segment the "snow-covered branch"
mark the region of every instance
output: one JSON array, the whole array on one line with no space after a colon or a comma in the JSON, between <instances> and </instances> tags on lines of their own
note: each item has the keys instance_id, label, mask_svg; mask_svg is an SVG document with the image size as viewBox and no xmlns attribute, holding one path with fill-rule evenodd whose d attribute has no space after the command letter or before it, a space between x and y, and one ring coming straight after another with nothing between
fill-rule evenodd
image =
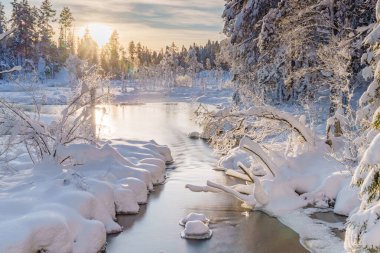
<instances>
[{"instance_id":1,"label":"snow-covered branch","mask_svg":"<svg viewBox=\"0 0 380 253\"><path fill-rule=\"evenodd\" d=\"M0 74L11 73L11 72L20 71L22 70L22 67L20 66L16 66L8 70L0 71Z\"/></svg>"},{"instance_id":2,"label":"snow-covered branch","mask_svg":"<svg viewBox=\"0 0 380 253\"><path fill-rule=\"evenodd\" d=\"M253 107L243 112L239 112L235 115L240 116L251 116L260 117L264 118L278 121L283 122L290 128L298 133L306 142L310 144L314 144L314 136L311 130L308 128L295 117L289 113L284 112L277 109L273 107L267 106L262 106L258 107Z\"/></svg>"},{"instance_id":3,"label":"snow-covered branch","mask_svg":"<svg viewBox=\"0 0 380 253\"><path fill-rule=\"evenodd\" d=\"M5 32L1 34L0 35L0 42L2 40L11 34L15 31L15 29L11 29L11 30Z\"/></svg>"}]
</instances>

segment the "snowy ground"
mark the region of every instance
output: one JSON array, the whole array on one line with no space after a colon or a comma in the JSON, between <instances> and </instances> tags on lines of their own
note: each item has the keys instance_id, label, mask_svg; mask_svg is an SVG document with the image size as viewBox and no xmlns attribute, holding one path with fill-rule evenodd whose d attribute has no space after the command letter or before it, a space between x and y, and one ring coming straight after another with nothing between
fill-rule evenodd
<instances>
[{"instance_id":1,"label":"snowy ground","mask_svg":"<svg viewBox=\"0 0 380 253\"><path fill-rule=\"evenodd\" d=\"M63 253L70 252L81 253L98 252L104 247L107 234L120 232L123 228L116 223L116 214L134 214L139 212L139 205L147 203L149 191L153 190L154 185L162 183L165 179L166 164L173 160L168 147L159 145L153 141L147 142L120 140L109 140L96 147L85 144L75 144L59 148L60 156L70 156L74 165L62 166L52 159L46 159L40 163L34 165L25 151L19 150L21 154L0 171L0 252L8 253L47 252ZM27 110L33 110L36 102L43 105L41 120L52 121L62 106L66 104L70 95L68 79L64 75L56 80L51 80L31 86L26 82L12 82L0 81L0 98L22 106ZM140 91L131 87L128 93L121 93L116 81L111 87L114 94L114 103L131 103L161 101L201 101L221 104L229 102L231 90L206 89L206 93L197 88L178 88L167 91Z\"/></svg>"},{"instance_id":2,"label":"snowy ground","mask_svg":"<svg viewBox=\"0 0 380 253\"><path fill-rule=\"evenodd\" d=\"M169 149L154 142L130 142L123 140L113 140L96 147L85 144L78 144L62 147L61 154L70 154L78 165L61 167L54 160L45 160L41 163L33 165L25 161L21 166L22 160L12 162L17 169L1 177L0 204L0 252L63 252L98 252L104 247L106 240L106 234L119 232L123 229L115 222L116 214L133 214L139 212L139 204L147 203L147 196L153 185L164 182L166 164L172 160Z\"/></svg>"},{"instance_id":3,"label":"snowy ground","mask_svg":"<svg viewBox=\"0 0 380 253\"><path fill-rule=\"evenodd\" d=\"M353 167L347 166L337 158L346 151L341 144L345 141L343 137L333 139L334 143L333 148L325 143L325 119L315 119L312 127L305 123L305 112L300 106L282 106L281 110L271 107L263 107L255 106L245 111L237 112L234 116L238 118L256 115L272 116L283 119L300 132L289 135L287 131L283 132L284 126L277 128L273 127L271 121L254 119L242 127L253 127L253 134L259 139L261 132L266 132L259 144L247 138L241 139L239 147L233 149L219 161L219 170L224 170L226 175L240 178L248 182L247 185L238 185L229 187L212 182L208 182L206 186L187 186L194 191L222 191L232 195L243 201L243 205L254 209L261 210L276 217L283 223L298 233L302 244L312 252L345 252L343 235L347 224L343 221L335 222L323 221L317 217L313 217L315 213L326 212L339 215L348 216L354 212L360 203L358 189L350 186L353 171ZM214 115L218 124L225 124L225 129L231 129L229 123L222 121L229 116L229 110L221 110ZM328 106L324 105L314 115L328 115L322 112ZM250 177L243 171L249 172ZM254 184L250 183L252 177ZM272 130L267 131L266 127Z\"/></svg>"},{"instance_id":4,"label":"snowy ground","mask_svg":"<svg viewBox=\"0 0 380 253\"><path fill-rule=\"evenodd\" d=\"M14 162L11 167L3 171L1 178L0 203L0 252L26 252L44 250L51 252L96 252L104 246L106 233L121 232L121 228L115 221L115 214L120 213L136 213L139 209L139 204L146 203L148 191L153 189L153 185L164 181L165 163L171 160L170 152L167 147L151 142L133 142L122 140L113 140L96 148L88 145L75 145L63 148L61 152L72 156L81 165L70 168L61 167L49 161L33 166L24 155ZM341 214L348 215L357 204L357 193L348 187L348 170L337 161L325 155L328 149L318 138L324 134L324 126L316 122L315 127L302 129L316 140L314 148L305 144L297 146L292 155L284 155L287 139L273 134L274 138L264 143L264 151L254 144L246 143L248 147L262 154L276 173L276 178L268 174L260 179L255 178L255 187L237 186L230 193L237 195L248 205L276 216L286 225L299 233L302 243L309 249L316 252L344 252L343 241L332 232L344 228L343 223L330 223L309 217L314 212L320 212L320 209L303 208L313 206ZM122 93L120 85L116 82L111 85L114 95L113 102L119 104L155 102L195 102L216 105L220 107L227 105L231 102L232 90L215 87L199 88L178 87L170 90L165 89L150 91L130 87L127 93ZM54 80L39 85L37 91L27 86L13 83L1 83L0 96L18 104L33 105L32 93L45 105L61 105L67 102L70 90L66 81ZM258 174L265 172L265 166L257 161L257 157L238 148L233 150L221 160L220 167L226 170L227 174L239 170L239 161ZM288 118L296 124L303 112L300 108L280 108L298 115L294 118ZM239 190L252 195L238 195ZM335 208L331 209L331 201L335 201Z\"/></svg>"}]
</instances>

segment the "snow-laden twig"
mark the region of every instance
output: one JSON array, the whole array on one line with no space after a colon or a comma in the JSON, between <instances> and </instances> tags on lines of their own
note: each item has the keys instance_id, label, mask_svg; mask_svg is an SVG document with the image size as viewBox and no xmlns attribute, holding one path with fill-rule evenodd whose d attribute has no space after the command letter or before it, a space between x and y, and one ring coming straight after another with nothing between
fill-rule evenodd
<instances>
[{"instance_id":1,"label":"snow-laden twig","mask_svg":"<svg viewBox=\"0 0 380 253\"><path fill-rule=\"evenodd\" d=\"M189 184L188 184L184 186L186 187L184 188L188 188L190 191L197 192L207 192L220 193L221 191L212 187L208 186L201 186Z\"/></svg>"},{"instance_id":2,"label":"snow-laden twig","mask_svg":"<svg viewBox=\"0 0 380 253\"><path fill-rule=\"evenodd\" d=\"M249 195L242 194L234 189L230 188L230 187L219 184L209 181L207 181L207 186L212 187L210 188L215 188L232 195L233 196L243 201L250 203L252 202L252 198L249 197Z\"/></svg>"},{"instance_id":3,"label":"snow-laden twig","mask_svg":"<svg viewBox=\"0 0 380 253\"><path fill-rule=\"evenodd\" d=\"M290 114L279 110L273 107L269 106L261 106L257 107L252 107L245 111L235 113L234 115L242 117L243 115L250 116L260 117L268 119L280 121L285 123L292 129L298 133L307 143L312 144L314 143L314 136L309 128L308 128L297 119L297 118Z\"/></svg>"},{"instance_id":4,"label":"snow-laden twig","mask_svg":"<svg viewBox=\"0 0 380 253\"><path fill-rule=\"evenodd\" d=\"M15 30L15 28L14 28L10 30L1 34L0 35L0 41L4 39L6 37L13 33Z\"/></svg>"},{"instance_id":5,"label":"snow-laden twig","mask_svg":"<svg viewBox=\"0 0 380 253\"><path fill-rule=\"evenodd\" d=\"M234 170L230 169L228 169L225 173L226 175L240 179L250 182L253 182L251 178L245 174L243 174Z\"/></svg>"},{"instance_id":6,"label":"snow-laden twig","mask_svg":"<svg viewBox=\"0 0 380 253\"><path fill-rule=\"evenodd\" d=\"M242 162L238 161L237 165L247 176L250 180L250 181L254 183L254 181L253 177L249 171L249 169L245 167L245 166Z\"/></svg>"},{"instance_id":7,"label":"snow-laden twig","mask_svg":"<svg viewBox=\"0 0 380 253\"><path fill-rule=\"evenodd\" d=\"M0 71L0 74L11 73L11 72L20 71L22 70L22 67L20 66L16 66L8 70Z\"/></svg>"},{"instance_id":8,"label":"snow-laden twig","mask_svg":"<svg viewBox=\"0 0 380 253\"><path fill-rule=\"evenodd\" d=\"M268 169L270 173L271 173L274 178L275 175L278 170L277 166L262 149L259 144L250 139L250 138L246 136L241 139L239 146L241 149L251 154L255 157L259 158L260 163L262 163L266 169Z\"/></svg>"}]
</instances>

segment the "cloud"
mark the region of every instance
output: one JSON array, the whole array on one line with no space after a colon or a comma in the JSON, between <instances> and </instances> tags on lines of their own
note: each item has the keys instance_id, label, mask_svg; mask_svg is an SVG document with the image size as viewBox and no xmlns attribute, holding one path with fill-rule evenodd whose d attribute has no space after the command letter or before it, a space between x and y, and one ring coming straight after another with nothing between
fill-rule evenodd
<instances>
[{"instance_id":1,"label":"cloud","mask_svg":"<svg viewBox=\"0 0 380 253\"><path fill-rule=\"evenodd\" d=\"M218 0L131 0L54 0L53 5L59 12L64 6L68 6L72 11L76 20L76 26L82 26L88 23L106 23L118 30L121 38L139 40L144 43L143 39L155 38L160 47L164 45L164 43L169 44L168 38L178 38L177 44L188 43L192 36L194 42L200 43L207 40L207 38L214 39L220 37L219 33L222 29L223 21L220 17L224 7L224 0ZM40 5L42 0L30 0L31 4Z\"/></svg>"},{"instance_id":2,"label":"cloud","mask_svg":"<svg viewBox=\"0 0 380 253\"><path fill-rule=\"evenodd\" d=\"M77 20L81 23L97 20L104 22L118 24L141 24L152 28L167 29L202 30L216 32L220 30L222 22L220 17L223 5L221 0L216 1L214 0L201 4L200 1L159 1L141 1L137 2L131 1L114 0L110 1L75 1L56 2L62 7L67 5L72 9Z\"/></svg>"}]
</instances>

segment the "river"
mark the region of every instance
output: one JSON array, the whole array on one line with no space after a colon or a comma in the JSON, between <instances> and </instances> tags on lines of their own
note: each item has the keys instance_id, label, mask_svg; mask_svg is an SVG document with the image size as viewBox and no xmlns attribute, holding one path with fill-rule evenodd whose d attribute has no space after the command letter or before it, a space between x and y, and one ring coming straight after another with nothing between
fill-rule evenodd
<instances>
[{"instance_id":1,"label":"river","mask_svg":"<svg viewBox=\"0 0 380 253\"><path fill-rule=\"evenodd\" d=\"M155 187L155 191L150 194L148 204L142 206L139 215L130 215L118 216L118 223L124 227L124 231L120 234L108 236L106 252L111 253L121 252L136 253L157 253L161 252L170 253L244 253L309 252L300 244L298 235L275 219L259 211L250 212L240 206L241 202L225 194L205 193L194 193L184 187L187 183L203 185L209 180L226 184L234 184L233 180L228 178L221 172L213 170L218 159L211 148L203 140L194 140L187 137L188 133L199 129L192 118L195 105L184 103L149 103L149 104L114 106L109 107L104 123L103 133L105 137L144 140L155 139L158 143L168 145L172 151L175 162L168 167L166 184ZM191 212L198 212L206 214L211 220L210 227L214 232L211 239L201 241L181 239L180 232L184 229L177 222Z\"/></svg>"}]
</instances>

